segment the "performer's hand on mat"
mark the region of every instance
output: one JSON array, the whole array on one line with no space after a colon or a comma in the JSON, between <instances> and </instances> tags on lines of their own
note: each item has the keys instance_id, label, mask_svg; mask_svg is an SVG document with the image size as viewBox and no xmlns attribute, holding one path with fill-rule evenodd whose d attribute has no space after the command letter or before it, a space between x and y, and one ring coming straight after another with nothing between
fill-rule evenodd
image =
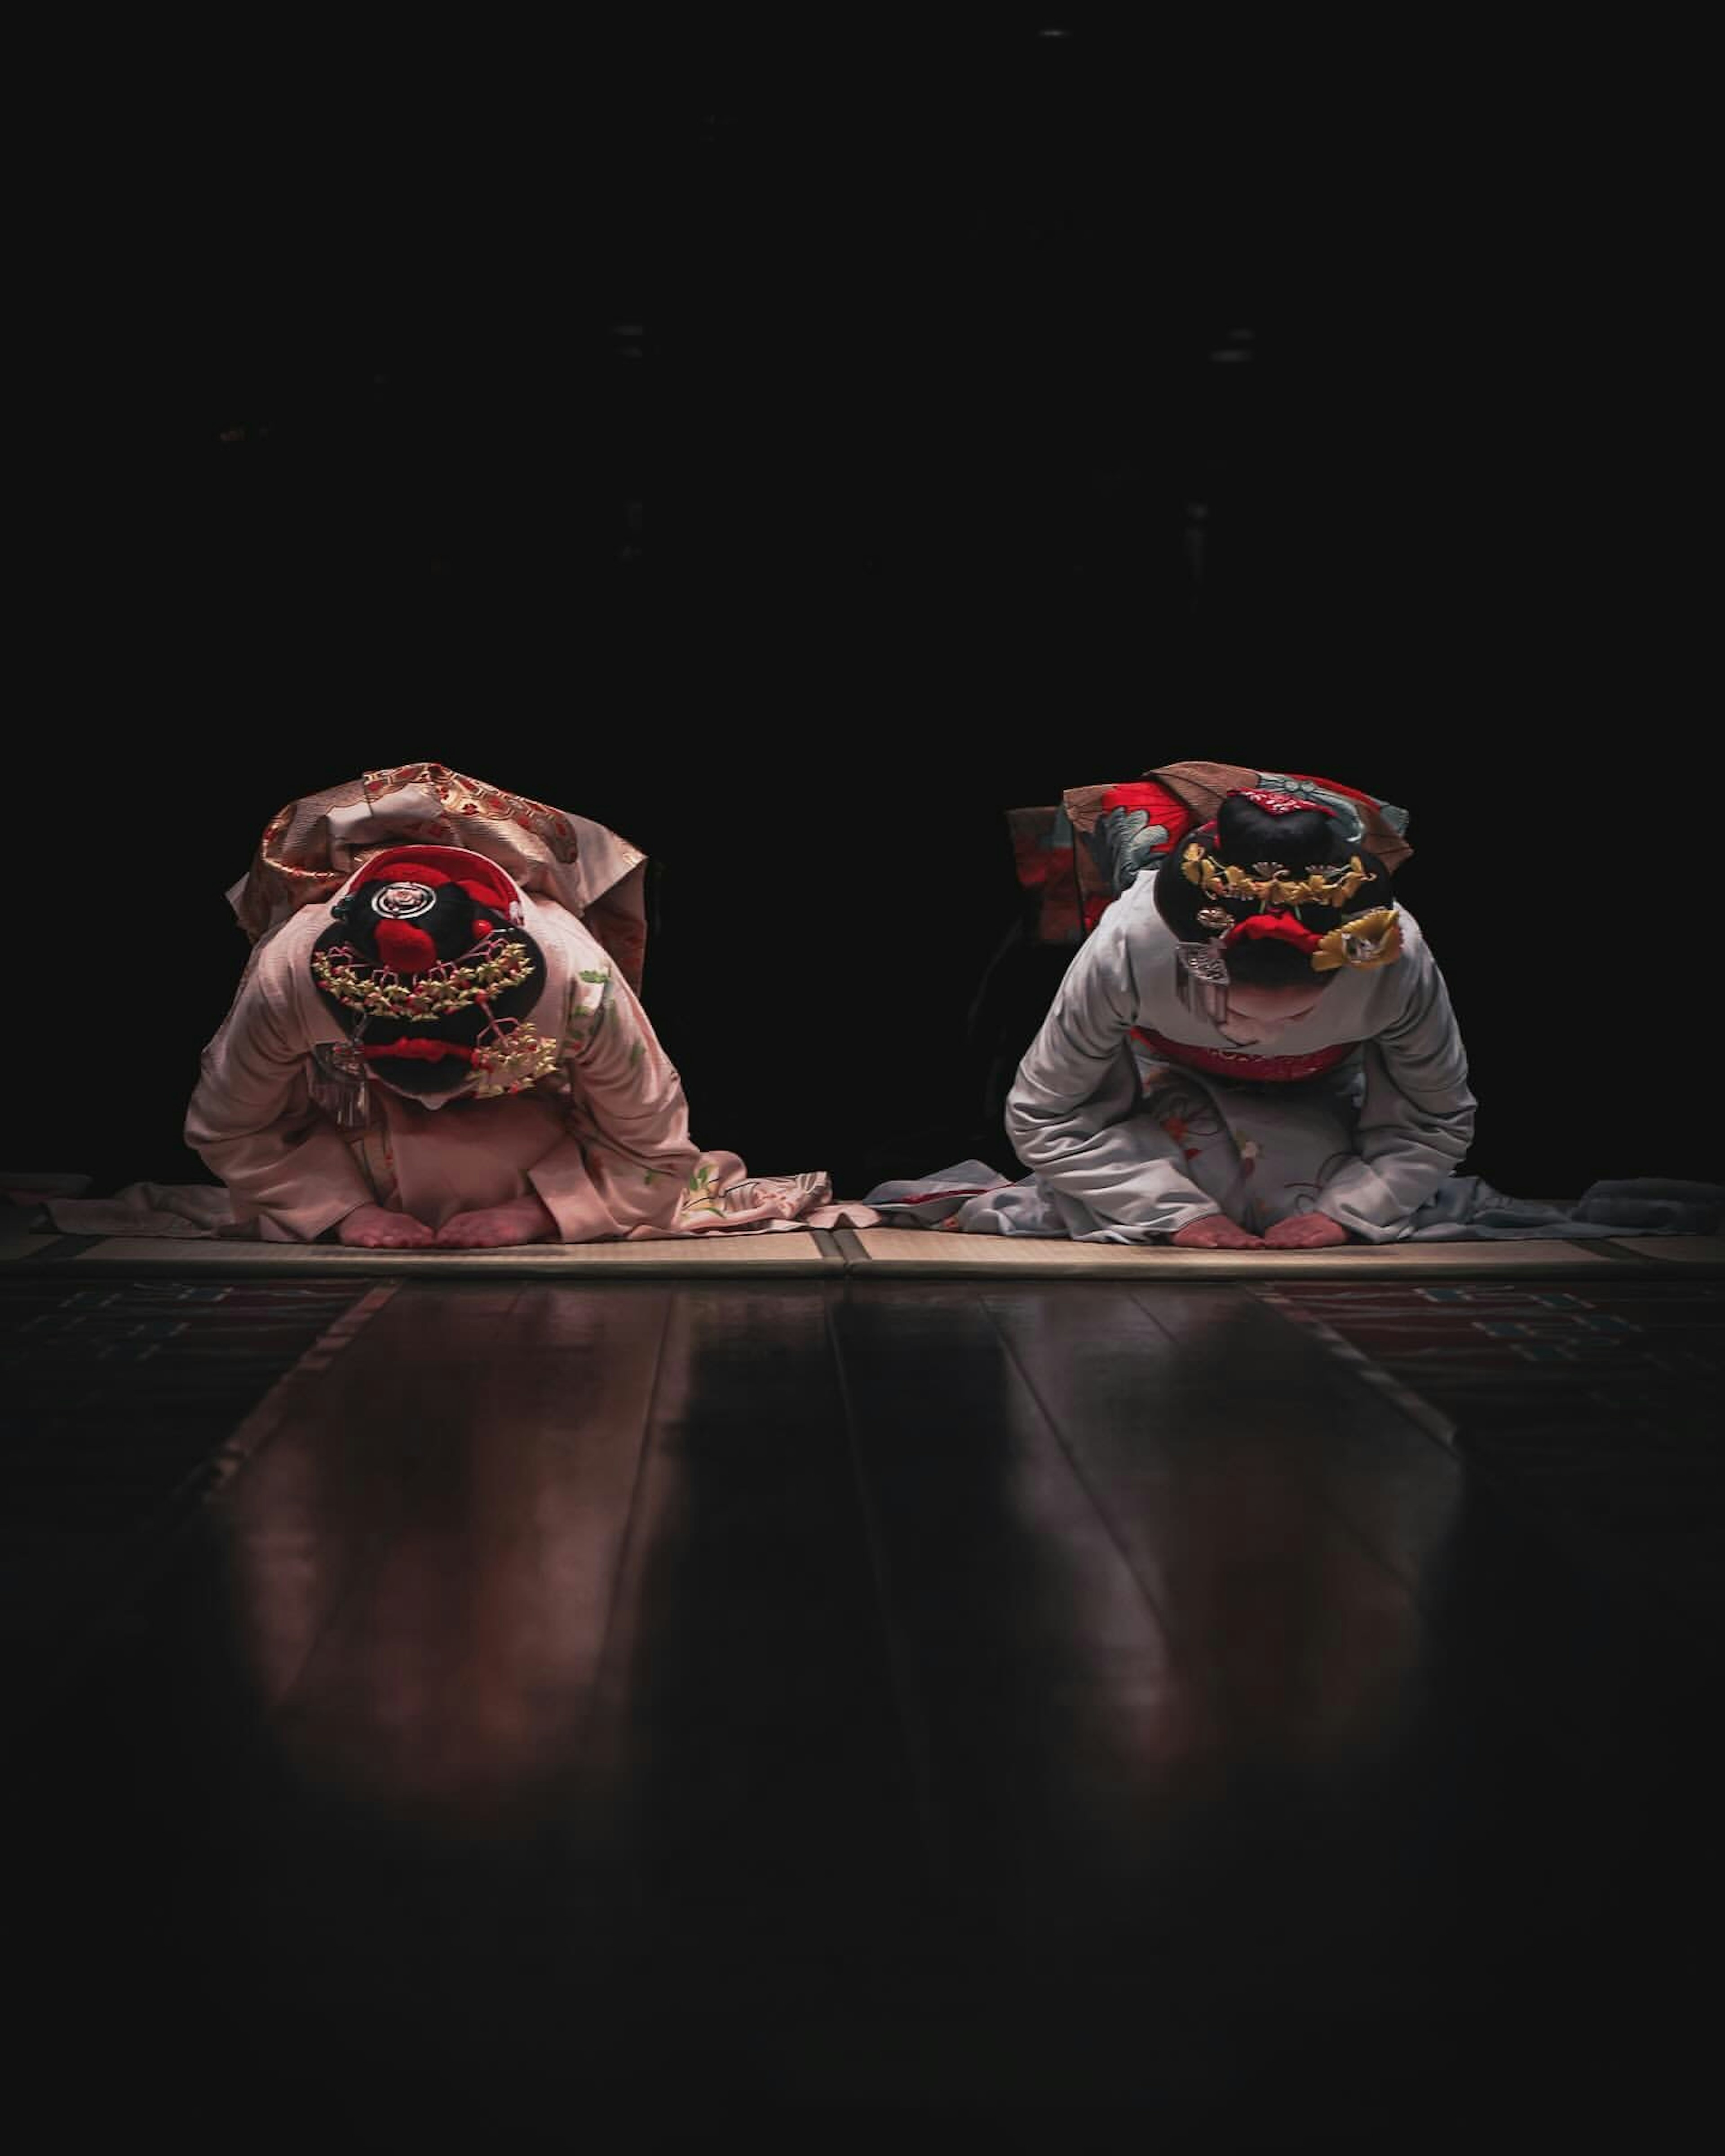
<instances>
[{"instance_id":1,"label":"performer's hand on mat","mask_svg":"<svg viewBox=\"0 0 1725 2156\"><path fill-rule=\"evenodd\" d=\"M444 1224L435 1235L436 1246L445 1249L484 1249L527 1244L557 1239L558 1233L557 1220L536 1194L531 1194L495 1206L457 1214Z\"/></svg>"},{"instance_id":2,"label":"performer's hand on mat","mask_svg":"<svg viewBox=\"0 0 1725 2156\"><path fill-rule=\"evenodd\" d=\"M1170 1246L1194 1249L1227 1250L1255 1250L1262 1247L1262 1239L1242 1229L1224 1214L1217 1214L1191 1221L1168 1238Z\"/></svg>"},{"instance_id":3,"label":"performer's hand on mat","mask_svg":"<svg viewBox=\"0 0 1725 2156\"><path fill-rule=\"evenodd\" d=\"M337 1227L338 1240L346 1246L366 1248L430 1248L436 1240L434 1229L413 1216L368 1203L357 1208L341 1219Z\"/></svg>"},{"instance_id":4,"label":"performer's hand on mat","mask_svg":"<svg viewBox=\"0 0 1725 2156\"><path fill-rule=\"evenodd\" d=\"M1266 1248L1307 1250L1342 1245L1353 1240L1349 1229L1320 1211L1287 1217L1269 1227L1263 1239Z\"/></svg>"}]
</instances>

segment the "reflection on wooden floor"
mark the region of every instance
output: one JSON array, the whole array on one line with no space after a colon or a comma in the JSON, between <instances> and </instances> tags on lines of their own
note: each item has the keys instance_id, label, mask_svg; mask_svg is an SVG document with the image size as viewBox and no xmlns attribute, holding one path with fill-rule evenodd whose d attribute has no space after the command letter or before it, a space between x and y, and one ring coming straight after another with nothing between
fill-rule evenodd
<instances>
[{"instance_id":1,"label":"reflection on wooden floor","mask_svg":"<svg viewBox=\"0 0 1725 2156\"><path fill-rule=\"evenodd\" d=\"M1339 1334L1235 1285L867 1279L364 1281L292 1319L313 1352L284 1376L283 1312L220 1298L293 1289L60 1280L16 1305L12 1368L35 1404L13 1473L19 1674L41 1673L24 1748L31 1919L17 1949L42 2011L35 2054L61 2076L98 2060L116 2114L166 2102L176 2131L462 2125L507 2147L526 2123L606 2148L716 2131L818 2149L849 2123L868 2145L1058 2146L1118 2113L1168 2147L1421 2147L1620 2118L1659 2146L1708 2013L1673 1944L1717 1922L1707 1748L1719 1644L1702 1613L1551 1527L1538 1487L1476 1465L1465 1406L1448 1440L1334 1350ZM155 1553L118 1593L53 1599L51 1561L121 1516ZM1662 1336L1679 1417L1717 1384L1717 1304ZM1626 1498L1660 1471L1653 1453L1615 1461ZM163 1451L127 1435L181 1429L197 1440ZM228 1369L218 1405L189 1373ZM1725 1509L1717 1478L1687 1500Z\"/></svg>"}]
</instances>

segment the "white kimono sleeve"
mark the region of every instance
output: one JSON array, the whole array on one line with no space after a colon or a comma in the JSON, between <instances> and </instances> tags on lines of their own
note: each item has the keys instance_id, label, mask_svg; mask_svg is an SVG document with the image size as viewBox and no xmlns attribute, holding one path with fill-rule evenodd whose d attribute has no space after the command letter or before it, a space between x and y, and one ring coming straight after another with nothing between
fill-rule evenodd
<instances>
[{"instance_id":1,"label":"white kimono sleeve","mask_svg":"<svg viewBox=\"0 0 1725 2156\"><path fill-rule=\"evenodd\" d=\"M1005 1128L1020 1160L1050 1192L1087 1208L1101 1225L1166 1235L1222 1209L1184 1173L1184 1155L1153 1117L1138 1113L1141 1085L1127 1040L1137 1006L1122 907L1108 912L1076 956L1040 1030L1020 1065L1005 1109Z\"/></svg>"},{"instance_id":2,"label":"white kimono sleeve","mask_svg":"<svg viewBox=\"0 0 1725 2156\"><path fill-rule=\"evenodd\" d=\"M1370 1243L1397 1240L1408 1232L1411 1216L1456 1169L1466 1156L1473 1133L1476 1101L1468 1086L1466 1054L1443 978L1422 938L1389 972L1402 995L1392 1017L1367 1043L1364 1052L1365 1090L1357 1126L1355 1156L1328 1182L1317 1202L1317 1209Z\"/></svg>"}]
</instances>

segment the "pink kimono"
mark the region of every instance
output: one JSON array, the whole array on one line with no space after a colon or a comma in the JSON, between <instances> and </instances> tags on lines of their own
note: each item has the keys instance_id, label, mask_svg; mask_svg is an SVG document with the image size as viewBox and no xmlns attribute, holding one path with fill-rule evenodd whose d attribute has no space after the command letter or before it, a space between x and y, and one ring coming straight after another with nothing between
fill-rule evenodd
<instances>
[{"instance_id":1,"label":"pink kimono","mask_svg":"<svg viewBox=\"0 0 1725 2156\"><path fill-rule=\"evenodd\" d=\"M700 1152L691 1140L683 1089L624 973L639 973L640 855L603 828L482 786L434 764L401 767L293 805L272 822L249 877L229 896L242 921L259 939L227 1019L205 1051L186 1125L186 1140L228 1188L237 1226L272 1240L313 1240L367 1203L406 1213L435 1229L455 1215L537 1194L565 1243L807 1224L829 1192L823 1174L749 1179L735 1154ZM343 1045L347 1035L314 985L309 958L330 911L374 850L409 838L482 851L510 875L526 928L543 953L547 977L530 1022L559 1048L557 1067L525 1091L485 1099L468 1086L438 1099L410 1098L373 1081L363 1113L345 1115L319 1052ZM583 905L608 927L603 943L571 907Z\"/></svg>"}]
</instances>

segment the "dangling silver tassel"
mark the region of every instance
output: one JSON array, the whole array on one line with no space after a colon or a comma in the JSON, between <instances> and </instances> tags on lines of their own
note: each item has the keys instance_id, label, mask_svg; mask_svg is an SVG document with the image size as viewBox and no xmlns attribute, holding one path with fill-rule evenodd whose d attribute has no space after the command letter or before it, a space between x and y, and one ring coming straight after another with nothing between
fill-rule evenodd
<instances>
[{"instance_id":1,"label":"dangling silver tassel","mask_svg":"<svg viewBox=\"0 0 1725 2156\"><path fill-rule=\"evenodd\" d=\"M369 1101L365 1060L356 1042L319 1043L313 1046L310 1091L312 1100L341 1131L366 1128L369 1119Z\"/></svg>"},{"instance_id":2,"label":"dangling silver tassel","mask_svg":"<svg viewBox=\"0 0 1725 2156\"><path fill-rule=\"evenodd\" d=\"M1182 942L1177 946L1177 986L1182 1004L1189 1009L1196 1006L1209 1020L1218 1024L1227 1014L1227 992L1230 978L1221 941L1218 938L1194 943Z\"/></svg>"}]
</instances>

